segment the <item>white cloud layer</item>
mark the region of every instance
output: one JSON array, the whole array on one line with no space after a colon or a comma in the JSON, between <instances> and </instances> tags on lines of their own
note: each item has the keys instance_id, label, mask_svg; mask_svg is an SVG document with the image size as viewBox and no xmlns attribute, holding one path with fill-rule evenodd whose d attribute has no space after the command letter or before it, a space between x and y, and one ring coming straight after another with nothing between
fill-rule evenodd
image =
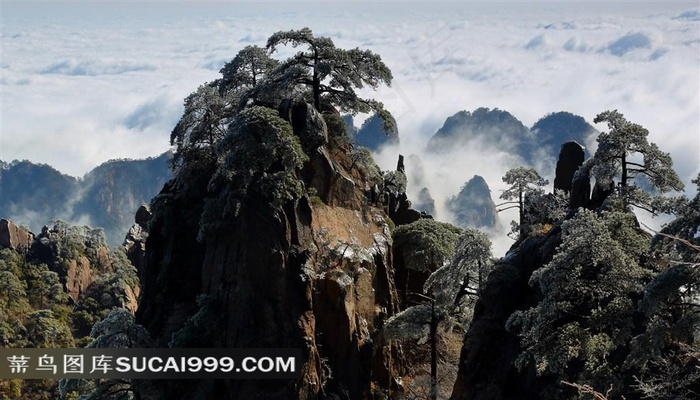
<instances>
[{"instance_id":1,"label":"white cloud layer","mask_svg":"<svg viewBox=\"0 0 700 400\"><path fill-rule=\"evenodd\" d=\"M377 158L384 169L394 168L397 154L420 154L438 207L474 174L484 175L496 198L502 188L500 180L512 157L475 144L462 154L433 159L423 154L423 146L450 114L483 106L508 110L528 127L549 112L565 110L591 120L599 112L614 108L651 131L651 140L672 154L677 170L686 184L700 171L700 11L697 3L651 3L462 3L308 4L286 3L81 4L77 3L3 4L1 77L2 105L0 152L1 160L22 159L51 164L61 171L78 176L110 158L153 156L167 150L169 135L181 112L183 98L203 82L217 78L219 68L247 44L264 45L267 37L275 31L309 26L318 35L330 36L339 47L365 47L380 54L394 74L394 85L369 94L384 102L397 119L402 141L400 149L389 149ZM294 49L282 49L281 56L290 55ZM551 180L552 171L539 171Z\"/></svg>"}]
</instances>

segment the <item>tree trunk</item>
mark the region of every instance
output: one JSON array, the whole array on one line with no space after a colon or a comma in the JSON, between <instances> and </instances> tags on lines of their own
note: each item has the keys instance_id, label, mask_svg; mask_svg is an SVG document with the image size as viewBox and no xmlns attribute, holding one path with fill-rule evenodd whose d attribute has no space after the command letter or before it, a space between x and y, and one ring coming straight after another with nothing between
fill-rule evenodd
<instances>
[{"instance_id":1,"label":"tree trunk","mask_svg":"<svg viewBox=\"0 0 700 400\"><path fill-rule=\"evenodd\" d=\"M318 53L316 49L314 49L314 55L313 78L313 88L314 105L316 109L320 112L320 81L317 68L319 62L318 57Z\"/></svg>"},{"instance_id":2,"label":"tree trunk","mask_svg":"<svg viewBox=\"0 0 700 400\"><path fill-rule=\"evenodd\" d=\"M524 223L525 216L524 215L524 203L523 196L523 192L522 188L519 192L519 229L520 237L524 236L525 232Z\"/></svg>"},{"instance_id":3,"label":"tree trunk","mask_svg":"<svg viewBox=\"0 0 700 400\"><path fill-rule=\"evenodd\" d=\"M257 83L256 68L254 60L252 60L251 63L252 84L253 87L255 87Z\"/></svg>"},{"instance_id":4,"label":"tree trunk","mask_svg":"<svg viewBox=\"0 0 700 400\"><path fill-rule=\"evenodd\" d=\"M621 185L623 188L627 186L628 174L627 167L626 156L623 154L621 158L621 171L622 169L621 176Z\"/></svg>"},{"instance_id":5,"label":"tree trunk","mask_svg":"<svg viewBox=\"0 0 700 400\"><path fill-rule=\"evenodd\" d=\"M627 155L623 154L621 160L621 179L619 191L620 196L622 199L625 209L629 207L628 200L626 196L625 190L627 186L628 174L627 167L626 156Z\"/></svg>"},{"instance_id":6,"label":"tree trunk","mask_svg":"<svg viewBox=\"0 0 700 400\"><path fill-rule=\"evenodd\" d=\"M431 298L431 312L430 335L431 357L431 367L430 378L431 382L430 395L430 400L437 400L438 396L437 371L437 328L438 322L435 307L435 299Z\"/></svg>"},{"instance_id":7,"label":"tree trunk","mask_svg":"<svg viewBox=\"0 0 700 400\"><path fill-rule=\"evenodd\" d=\"M314 71L313 82L313 88L314 104L316 109L320 111L320 83L318 78L318 74L315 69Z\"/></svg>"},{"instance_id":8,"label":"tree trunk","mask_svg":"<svg viewBox=\"0 0 700 400\"><path fill-rule=\"evenodd\" d=\"M479 260L477 261L478 273L478 284L477 293L480 293L482 286L483 281L482 270L482 264L481 260Z\"/></svg>"}]
</instances>

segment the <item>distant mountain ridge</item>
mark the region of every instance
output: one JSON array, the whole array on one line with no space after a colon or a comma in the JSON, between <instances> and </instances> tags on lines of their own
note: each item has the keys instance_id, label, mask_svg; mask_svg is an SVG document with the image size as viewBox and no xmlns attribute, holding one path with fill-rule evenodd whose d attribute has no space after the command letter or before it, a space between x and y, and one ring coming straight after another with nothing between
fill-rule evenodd
<instances>
[{"instance_id":1,"label":"distant mountain ridge","mask_svg":"<svg viewBox=\"0 0 700 400\"><path fill-rule=\"evenodd\" d=\"M448 152L457 150L461 147L467 145L473 140L478 140L481 145L490 145L506 151L511 151L520 154L528 154L533 144L532 135L529 129L519 120L508 112L497 108L493 109L481 107L472 112L466 111L460 111L447 118L444 124L432 137L428 143L428 151L435 153Z\"/></svg>"},{"instance_id":2,"label":"distant mountain ridge","mask_svg":"<svg viewBox=\"0 0 700 400\"><path fill-rule=\"evenodd\" d=\"M457 154L461 151L473 151L474 147L481 149L485 148L506 152L516 157L522 165L540 169L541 174L554 173L557 158L564 143L573 141L581 145L585 152L585 144L591 136L599 132L582 117L565 111L553 112L539 119L533 126L529 128L507 111L496 108L492 109L482 107L471 111L460 111L447 118L442 126L430 139L427 146L427 151L434 154ZM498 217L487 182L480 176L476 175L466 182L459 193L445 200L447 208L454 218L452 222L459 226L468 227L494 228L498 223ZM422 203L426 193L421 192L417 203L418 208L425 207ZM418 185L428 185L419 179Z\"/></svg>"},{"instance_id":3,"label":"distant mountain ridge","mask_svg":"<svg viewBox=\"0 0 700 400\"><path fill-rule=\"evenodd\" d=\"M120 245L133 222L134 215L141 204L149 202L172 176L169 164L173 153L167 152L159 156L138 160L109 160L89 172L82 178L77 178L63 174L49 165L16 160L9 163L0 161L0 217L10 219L21 225L25 225L37 233L47 221L59 219L78 225L89 225L94 228L100 227L105 230L108 245Z\"/></svg>"},{"instance_id":4,"label":"distant mountain ridge","mask_svg":"<svg viewBox=\"0 0 700 400\"><path fill-rule=\"evenodd\" d=\"M537 121L530 129L538 146L544 149L554 157L558 154L563 144L569 141L575 141L584 147L588 137L600 133L582 117L565 111L562 111L549 114Z\"/></svg>"},{"instance_id":5,"label":"distant mountain ridge","mask_svg":"<svg viewBox=\"0 0 700 400\"><path fill-rule=\"evenodd\" d=\"M507 111L496 108L492 109L481 107L471 111L460 111L447 118L444 124L431 138L427 146L428 152L437 153L457 151L464 146L475 141L484 146L488 146L517 155L527 164L534 165L544 157L555 159L562 144L568 141L575 141L583 145L590 135L597 133L596 129L586 121L583 117L564 111L550 113L540 119L530 128L526 127L521 121Z\"/></svg>"}]
</instances>

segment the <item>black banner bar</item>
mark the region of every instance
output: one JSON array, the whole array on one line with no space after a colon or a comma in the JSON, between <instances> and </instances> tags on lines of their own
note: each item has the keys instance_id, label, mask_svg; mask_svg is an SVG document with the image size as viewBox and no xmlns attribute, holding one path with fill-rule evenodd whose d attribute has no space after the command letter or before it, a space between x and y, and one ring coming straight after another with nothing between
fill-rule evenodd
<instances>
[{"instance_id":1,"label":"black banner bar","mask_svg":"<svg viewBox=\"0 0 700 400\"><path fill-rule=\"evenodd\" d=\"M60 349L27 348L15 349L0 348L0 379L208 379L297 379L301 377L301 349L231 349L227 348L187 349L160 348L156 349L98 349L92 348Z\"/></svg>"}]
</instances>

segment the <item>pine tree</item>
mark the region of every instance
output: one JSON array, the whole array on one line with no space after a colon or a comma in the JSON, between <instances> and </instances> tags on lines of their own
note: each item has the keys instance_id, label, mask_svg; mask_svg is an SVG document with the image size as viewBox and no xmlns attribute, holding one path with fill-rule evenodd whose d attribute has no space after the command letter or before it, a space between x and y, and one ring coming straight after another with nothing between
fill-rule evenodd
<instances>
[{"instance_id":1,"label":"pine tree","mask_svg":"<svg viewBox=\"0 0 700 400\"><path fill-rule=\"evenodd\" d=\"M654 204L655 194L662 194L673 190L678 191L683 190L683 184L672 167L672 160L669 154L661 151L655 143L650 143L646 140L649 134L647 129L638 124L630 122L616 110L599 113L594 120L595 123L606 122L610 131L601 133L597 139L598 143L598 148L594 156L594 165L592 169L592 173L601 185L608 185L618 177L618 191L625 207L635 206L653 213L657 211ZM641 189L640 184L643 180L654 193L650 193Z\"/></svg>"},{"instance_id":2,"label":"pine tree","mask_svg":"<svg viewBox=\"0 0 700 400\"><path fill-rule=\"evenodd\" d=\"M225 136L230 119L233 115L233 111L228 100L217 91L217 82L203 84L186 98L184 102L184 112L181 118L171 133L170 144L176 146L176 150L173 165L180 166L186 164L190 167L194 164L211 163L216 159L216 144Z\"/></svg>"},{"instance_id":3,"label":"pine tree","mask_svg":"<svg viewBox=\"0 0 700 400\"><path fill-rule=\"evenodd\" d=\"M278 61L270 57L268 51L258 46L253 46L249 45L240 51L232 60L225 64L220 71L222 78L218 81L219 89L222 94L232 91L240 93L253 89L259 83L280 63Z\"/></svg>"},{"instance_id":4,"label":"pine tree","mask_svg":"<svg viewBox=\"0 0 700 400\"><path fill-rule=\"evenodd\" d=\"M453 240L460 229L428 219L396 228L404 256L419 260L417 265L413 263L413 268L419 268L420 264L435 265L436 261L441 262L443 266L434 271L425 282L422 296L423 302L410 307L387 320L383 333L389 338L399 338L420 339L428 335L431 348L431 399L437 399L437 329L440 322L448 318L462 319L459 306L465 296L477 297L481 286L492 267L491 244L486 235L473 228L464 230L454 244ZM439 237L445 237L444 243Z\"/></svg>"},{"instance_id":5,"label":"pine tree","mask_svg":"<svg viewBox=\"0 0 700 400\"><path fill-rule=\"evenodd\" d=\"M542 187L548 184L548 181L542 178L535 169L527 167L517 167L506 172L503 178L503 182L511 186L502 193L499 198L507 201L496 205L497 207L506 206L505 208L498 209L499 212L513 208L519 209L519 221L517 228L521 237L525 234L526 230L525 202L527 196L542 195L543 193Z\"/></svg>"},{"instance_id":6,"label":"pine tree","mask_svg":"<svg viewBox=\"0 0 700 400\"><path fill-rule=\"evenodd\" d=\"M382 103L372 99L365 99L358 96L356 89L361 89L367 86L375 90L381 84L390 85L393 78L390 70L382 61L380 56L368 50L352 49L348 50L337 48L330 38L315 36L309 28L303 28L299 30L281 31L277 32L268 39L266 48L272 53L281 45L306 48L290 58L282 62L269 76L265 83L259 87L256 93L281 90L291 94L307 88L310 94L310 99L317 110L323 111L326 106L336 107L341 111L353 114L375 112L383 119L387 131L392 131L394 120L384 108Z\"/></svg>"}]
</instances>

